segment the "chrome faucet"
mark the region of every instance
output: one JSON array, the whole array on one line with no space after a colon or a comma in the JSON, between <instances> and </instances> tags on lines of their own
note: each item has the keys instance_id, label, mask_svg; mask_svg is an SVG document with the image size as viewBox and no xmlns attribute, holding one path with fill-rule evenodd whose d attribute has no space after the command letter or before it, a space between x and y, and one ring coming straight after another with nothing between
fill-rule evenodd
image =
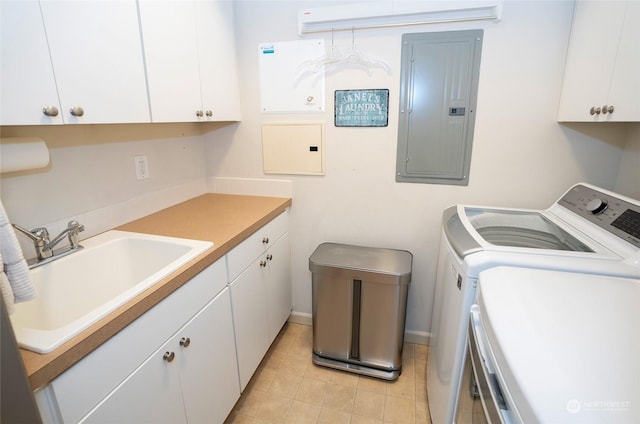
<instances>
[{"instance_id":1,"label":"chrome faucet","mask_svg":"<svg viewBox=\"0 0 640 424\"><path fill-rule=\"evenodd\" d=\"M44 227L39 227L29 230L16 224L12 224L14 228L31 239L33 241L37 257L28 261L30 269L43 264L67 255L83 248L79 243L79 232L84 231L85 227L73 219L68 224L67 228L58 235L51 241L48 230ZM66 236L69 242L69 246L54 251L54 247L60 243L65 237Z\"/></svg>"}]
</instances>

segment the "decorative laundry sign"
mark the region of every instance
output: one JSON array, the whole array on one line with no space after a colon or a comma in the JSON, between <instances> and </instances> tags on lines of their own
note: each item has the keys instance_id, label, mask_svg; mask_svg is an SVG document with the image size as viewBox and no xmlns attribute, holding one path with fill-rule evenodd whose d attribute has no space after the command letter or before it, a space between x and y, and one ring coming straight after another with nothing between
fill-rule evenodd
<instances>
[{"instance_id":1,"label":"decorative laundry sign","mask_svg":"<svg viewBox=\"0 0 640 424\"><path fill-rule=\"evenodd\" d=\"M335 90L335 127L384 127L388 126L388 121L389 89L359 89L355 90Z\"/></svg>"}]
</instances>

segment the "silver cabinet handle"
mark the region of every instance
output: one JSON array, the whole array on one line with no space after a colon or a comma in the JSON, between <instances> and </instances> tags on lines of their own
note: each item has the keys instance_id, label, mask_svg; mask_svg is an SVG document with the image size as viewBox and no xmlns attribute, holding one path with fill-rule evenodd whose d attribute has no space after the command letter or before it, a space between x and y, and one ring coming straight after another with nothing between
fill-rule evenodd
<instances>
[{"instance_id":1,"label":"silver cabinet handle","mask_svg":"<svg viewBox=\"0 0 640 424\"><path fill-rule=\"evenodd\" d=\"M591 108L589 112L591 114L589 115L594 115L598 114L598 116L601 112L601 108L599 107L595 107L595 106Z\"/></svg>"},{"instance_id":2,"label":"silver cabinet handle","mask_svg":"<svg viewBox=\"0 0 640 424\"><path fill-rule=\"evenodd\" d=\"M174 352L165 352L163 356L163 360L170 363L171 362L174 360L175 354Z\"/></svg>"},{"instance_id":3,"label":"silver cabinet handle","mask_svg":"<svg viewBox=\"0 0 640 424\"><path fill-rule=\"evenodd\" d=\"M43 114L50 117L54 117L58 116L59 112L57 107L55 106L44 106L42 110Z\"/></svg>"},{"instance_id":4,"label":"silver cabinet handle","mask_svg":"<svg viewBox=\"0 0 640 424\"><path fill-rule=\"evenodd\" d=\"M267 263L266 261L260 261L260 267L266 267Z\"/></svg>"},{"instance_id":5,"label":"silver cabinet handle","mask_svg":"<svg viewBox=\"0 0 640 424\"><path fill-rule=\"evenodd\" d=\"M213 115L213 114L212 110L208 110L207 112L206 110L206 116L208 117L212 117Z\"/></svg>"},{"instance_id":6,"label":"silver cabinet handle","mask_svg":"<svg viewBox=\"0 0 640 424\"><path fill-rule=\"evenodd\" d=\"M82 107L78 106L74 106L76 107L72 107L70 110L71 115L78 117L80 117L84 115L84 111Z\"/></svg>"},{"instance_id":7,"label":"silver cabinet handle","mask_svg":"<svg viewBox=\"0 0 640 424\"><path fill-rule=\"evenodd\" d=\"M269 243L269 239L268 237L264 237L262 240L263 245L264 244L268 244Z\"/></svg>"},{"instance_id":8,"label":"silver cabinet handle","mask_svg":"<svg viewBox=\"0 0 640 424\"><path fill-rule=\"evenodd\" d=\"M202 110L198 110L197 112L196 110L196 116L199 117L203 117L203 115L204 115Z\"/></svg>"},{"instance_id":9,"label":"silver cabinet handle","mask_svg":"<svg viewBox=\"0 0 640 424\"><path fill-rule=\"evenodd\" d=\"M182 337L179 342L180 346L187 348L190 344L190 338L188 337Z\"/></svg>"},{"instance_id":10,"label":"silver cabinet handle","mask_svg":"<svg viewBox=\"0 0 640 424\"><path fill-rule=\"evenodd\" d=\"M270 261L273 259L272 255L270 254L269 253L266 257L267 260Z\"/></svg>"},{"instance_id":11,"label":"silver cabinet handle","mask_svg":"<svg viewBox=\"0 0 640 424\"><path fill-rule=\"evenodd\" d=\"M604 105L602 108L602 112L603 114L612 113L614 112L614 106L610 105Z\"/></svg>"}]
</instances>

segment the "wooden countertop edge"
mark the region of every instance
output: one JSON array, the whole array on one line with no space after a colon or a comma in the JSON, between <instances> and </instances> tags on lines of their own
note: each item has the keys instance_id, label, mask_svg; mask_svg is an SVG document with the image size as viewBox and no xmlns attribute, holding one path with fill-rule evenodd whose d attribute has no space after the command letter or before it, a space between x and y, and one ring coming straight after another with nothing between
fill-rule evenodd
<instances>
[{"instance_id":1,"label":"wooden countertop edge","mask_svg":"<svg viewBox=\"0 0 640 424\"><path fill-rule=\"evenodd\" d=\"M292 200L288 198L283 198L283 202L265 215L241 231L236 235L221 245L215 245L156 284L105 317L52 352L45 354L38 354L25 349L20 350L31 388L35 390L44 386L50 382L153 307L211 264L225 255L232 249L252 234L291 206Z\"/></svg>"}]
</instances>

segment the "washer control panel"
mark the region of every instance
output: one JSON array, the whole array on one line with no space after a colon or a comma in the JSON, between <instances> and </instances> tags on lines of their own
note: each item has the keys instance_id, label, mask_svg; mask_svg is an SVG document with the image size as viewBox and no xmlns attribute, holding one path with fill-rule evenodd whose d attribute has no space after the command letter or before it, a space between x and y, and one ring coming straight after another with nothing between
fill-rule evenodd
<instances>
[{"instance_id":1,"label":"washer control panel","mask_svg":"<svg viewBox=\"0 0 640 424\"><path fill-rule=\"evenodd\" d=\"M640 248L640 202L632 203L621 199L609 193L605 193L582 185L576 185L563 196L557 203L582 217L635 246Z\"/></svg>"}]
</instances>

